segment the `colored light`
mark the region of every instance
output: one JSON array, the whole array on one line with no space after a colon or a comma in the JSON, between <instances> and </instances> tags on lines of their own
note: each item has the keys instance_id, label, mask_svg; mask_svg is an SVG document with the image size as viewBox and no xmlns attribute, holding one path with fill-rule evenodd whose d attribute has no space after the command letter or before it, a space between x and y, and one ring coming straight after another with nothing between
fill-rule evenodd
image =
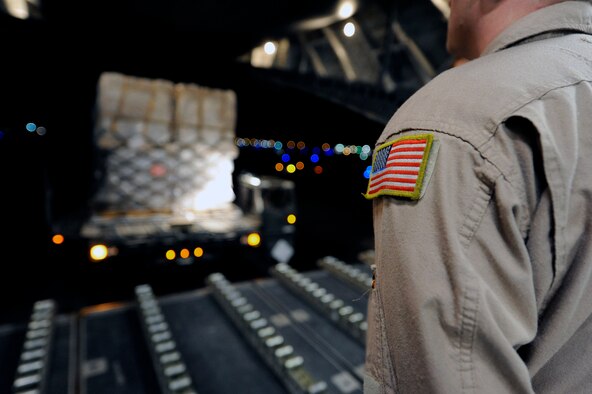
<instances>
[{"instance_id":1,"label":"colored light","mask_svg":"<svg viewBox=\"0 0 592 394\"><path fill-rule=\"evenodd\" d=\"M297 162L296 167L298 170L302 170L304 167L304 163L302 161L298 161L300 162Z\"/></svg>"},{"instance_id":2,"label":"colored light","mask_svg":"<svg viewBox=\"0 0 592 394\"><path fill-rule=\"evenodd\" d=\"M46 134L47 131L45 127L38 127L36 131L38 135L42 136Z\"/></svg>"},{"instance_id":3,"label":"colored light","mask_svg":"<svg viewBox=\"0 0 592 394\"><path fill-rule=\"evenodd\" d=\"M340 154L344 151L344 147L345 148L343 144L337 144L334 149L336 153Z\"/></svg>"},{"instance_id":4,"label":"colored light","mask_svg":"<svg viewBox=\"0 0 592 394\"><path fill-rule=\"evenodd\" d=\"M333 156L334 152L334 150L330 148L329 150L328 148L328 150L324 152L326 156Z\"/></svg>"},{"instance_id":5,"label":"colored light","mask_svg":"<svg viewBox=\"0 0 592 394\"><path fill-rule=\"evenodd\" d=\"M288 141L287 146L289 149L293 149L295 146L295 142L293 141Z\"/></svg>"},{"instance_id":6,"label":"colored light","mask_svg":"<svg viewBox=\"0 0 592 394\"><path fill-rule=\"evenodd\" d=\"M108 250L106 246L102 244L98 244L93 246L92 246L90 250L90 256L92 260L97 261L104 260L108 255Z\"/></svg>"},{"instance_id":7,"label":"colored light","mask_svg":"<svg viewBox=\"0 0 592 394\"><path fill-rule=\"evenodd\" d=\"M311 155L310 160L311 162L316 163L319 161L319 157L318 154L314 153L316 154Z\"/></svg>"},{"instance_id":8,"label":"colored light","mask_svg":"<svg viewBox=\"0 0 592 394\"><path fill-rule=\"evenodd\" d=\"M369 156L367 153L362 152L359 157L360 157L361 160L367 160Z\"/></svg>"},{"instance_id":9,"label":"colored light","mask_svg":"<svg viewBox=\"0 0 592 394\"><path fill-rule=\"evenodd\" d=\"M296 221L296 215L292 214L289 214L286 219L289 224L294 224Z\"/></svg>"},{"instance_id":10,"label":"colored light","mask_svg":"<svg viewBox=\"0 0 592 394\"><path fill-rule=\"evenodd\" d=\"M165 255L166 259L170 261L171 260L175 259L176 255L175 251L173 250L168 250Z\"/></svg>"},{"instance_id":11,"label":"colored light","mask_svg":"<svg viewBox=\"0 0 592 394\"><path fill-rule=\"evenodd\" d=\"M184 259L188 258L190 255L190 251L187 249L185 248L180 251L180 257Z\"/></svg>"},{"instance_id":12,"label":"colored light","mask_svg":"<svg viewBox=\"0 0 592 394\"><path fill-rule=\"evenodd\" d=\"M296 169L295 165L291 164L289 164L286 168L286 169L289 173L293 173L297 170Z\"/></svg>"},{"instance_id":13,"label":"colored light","mask_svg":"<svg viewBox=\"0 0 592 394\"><path fill-rule=\"evenodd\" d=\"M362 148L362 152L368 154L370 153L371 149L369 145L364 145Z\"/></svg>"},{"instance_id":14,"label":"colored light","mask_svg":"<svg viewBox=\"0 0 592 394\"><path fill-rule=\"evenodd\" d=\"M193 252L195 257L202 257L204 253L203 249L200 247L196 247Z\"/></svg>"},{"instance_id":15,"label":"colored light","mask_svg":"<svg viewBox=\"0 0 592 394\"><path fill-rule=\"evenodd\" d=\"M52 238L52 242L57 245L59 245L63 243L64 241L64 236L60 234L55 234Z\"/></svg>"},{"instance_id":16,"label":"colored light","mask_svg":"<svg viewBox=\"0 0 592 394\"><path fill-rule=\"evenodd\" d=\"M321 149L317 146L314 146L312 150L313 154L317 154L317 155L321 153Z\"/></svg>"},{"instance_id":17,"label":"colored light","mask_svg":"<svg viewBox=\"0 0 592 394\"><path fill-rule=\"evenodd\" d=\"M356 30L355 25L351 22L349 22L344 25L343 32L346 37L351 37L355 34Z\"/></svg>"},{"instance_id":18,"label":"colored light","mask_svg":"<svg viewBox=\"0 0 592 394\"><path fill-rule=\"evenodd\" d=\"M277 172L279 172L283 171L284 167L285 166L281 163L276 163L275 168Z\"/></svg>"},{"instance_id":19,"label":"colored light","mask_svg":"<svg viewBox=\"0 0 592 394\"><path fill-rule=\"evenodd\" d=\"M286 153L282 155L282 160L285 164L286 163L290 161L290 155Z\"/></svg>"},{"instance_id":20,"label":"colored light","mask_svg":"<svg viewBox=\"0 0 592 394\"><path fill-rule=\"evenodd\" d=\"M350 147L345 147L343 150L343 154L346 156L350 155L351 151Z\"/></svg>"},{"instance_id":21,"label":"colored light","mask_svg":"<svg viewBox=\"0 0 592 394\"><path fill-rule=\"evenodd\" d=\"M34 132L37 128L36 124L34 123L27 123L26 126L26 130L30 132Z\"/></svg>"},{"instance_id":22,"label":"colored light","mask_svg":"<svg viewBox=\"0 0 592 394\"><path fill-rule=\"evenodd\" d=\"M299 141L297 144L297 148L301 150L305 148L305 143L303 141Z\"/></svg>"},{"instance_id":23,"label":"colored light","mask_svg":"<svg viewBox=\"0 0 592 394\"><path fill-rule=\"evenodd\" d=\"M322 146L322 150L326 152L329 150L330 150L330 145L327 143L323 143Z\"/></svg>"},{"instance_id":24,"label":"colored light","mask_svg":"<svg viewBox=\"0 0 592 394\"><path fill-rule=\"evenodd\" d=\"M314 168L314 172L317 174L322 174L323 170L324 169L320 166L315 166Z\"/></svg>"},{"instance_id":25,"label":"colored light","mask_svg":"<svg viewBox=\"0 0 592 394\"><path fill-rule=\"evenodd\" d=\"M283 144L281 142L277 141L276 141L274 145L274 146L276 150L281 150L283 146Z\"/></svg>"},{"instance_id":26,"label":"colored light","mask_svg":"<svg viewBox=\"0 0 592 394\"><path fill-rule=\"evenodd\" d=\"M371 174L371 171L372 167L370 166L368 166L365 171L364 173L364 177L367 179L369 179Z\"/></svg>"},{"instance_id":27,"label":"colored light","mask_svg":"<svg viewBox=\"0 0 592 394\"><path fill-rule=\"evenodd\" d=\"M257 233L250 233L247 238L247 242L249 246L256 247L260 245L261 239L259 234Z\"/></svg>"}]
</instances>

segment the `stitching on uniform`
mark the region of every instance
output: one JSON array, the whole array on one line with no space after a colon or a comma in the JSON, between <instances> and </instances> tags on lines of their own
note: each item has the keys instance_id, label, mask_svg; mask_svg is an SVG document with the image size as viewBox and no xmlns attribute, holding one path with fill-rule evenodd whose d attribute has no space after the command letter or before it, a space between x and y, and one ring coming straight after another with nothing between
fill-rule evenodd
<instances>
[{"instance_id":1,"label":"stitching on uniform","mask_svg":"<svg viewBox=\"0 0 592 394\"><path fill-rule=\"evenodd\" d=\"M490 202L492 197L492 189L486 185L480 183L477 187L477 196L464 218L460 229L459 234L462 238L461 241L464 248L467 249L485 214L486 209Z\"/></svg>"},{"instance_id":2,"label":"stitching on uniform","mask_svg":"<svg viewBox=\"0 0 592 394\"><path fill-rule=\"evenodd\" d=\"M522 188L518 187L516 178L519 172L517 167L514 165L508 166L508 172L504 178L519 197L520 207L520 230L523 237L528 233L528 224L530 221L530 214L527 202L528 201L526 191ZM491 150L485 146L492 147L494 137L498 135L500 131L501 123L494 132L489 140L480 147L487 151ZM492 157L498 157L497 151L493 151ZM540 133L536 133L539 137L539 142L541 137ZM523 228L523 224L526 224L526 228Z\"/></svg>"},{"instance_id":3,"label":"stitching on uniform","mask_svg":"<svg viewBox=\"0 0 592 394\"><path fill-rule=\"evenodd\" d=\"M463 393L474 392L476 388L475 377L475 371L473 359L473 348L476 332L478 311L479 307L478 296L478 290L469 286L464 289L461 313L461 324L459 330L459 360L461 376L461 387Z\"/></svg>"}]
</instances>

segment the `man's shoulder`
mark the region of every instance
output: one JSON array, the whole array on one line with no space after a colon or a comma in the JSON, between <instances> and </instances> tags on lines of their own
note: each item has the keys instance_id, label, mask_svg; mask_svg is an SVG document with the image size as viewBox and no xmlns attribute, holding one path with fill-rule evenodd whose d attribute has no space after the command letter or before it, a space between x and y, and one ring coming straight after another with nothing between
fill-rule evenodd
<instances>
[{"instance_id":1,"label":"man's shoulder","mask_svg":"<svg viewBox=\"0 0 592 394\"><path fill-rule=\"evenodd\" d=\"M539 98L549 91L587 78L586 73L591 74L589 65L574 70L573 58L577 56L569 51L570 45L552 40L543 40L539 43L527 44L490 54L457 67L443 72L419 90L397 110L384 131L381 140L399 132L412 129L418 129L442 131L462 138L475 146L479 146L487 141L502 122L512 116L518 109Z\"/></svg>"}]
</instances>

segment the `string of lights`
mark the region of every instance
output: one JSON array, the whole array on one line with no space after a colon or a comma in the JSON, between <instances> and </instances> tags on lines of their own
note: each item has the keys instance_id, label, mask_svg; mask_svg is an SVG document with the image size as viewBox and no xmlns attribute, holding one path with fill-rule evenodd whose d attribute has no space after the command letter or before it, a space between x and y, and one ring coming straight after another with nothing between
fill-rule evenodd
<instances>
[{"instance_id":1,"label":"string of lights","mask_svg":"<svg viewBox=\"0 0 592 394\"><path fill-rule=\"evenodd\" d=\"M240 149L273 150L277 154L279 158L275 165L276 172L286 172L291 174L306 167L302 158L304 155L312 164L312 169L315 174L319 175L323 173L323 168L320 162L323 157L346 156L357 157L364 162L372 157L372 148L368 145L348 145L340 143L333 145L326 143L310 147L305 142L301 141L296 142L292 140L285 143L277 140L272 140L252 138L236 138L235 143ZM371 166L367 166L363 176L368 179L370 174Z\"/></svg>"}]
</instances>

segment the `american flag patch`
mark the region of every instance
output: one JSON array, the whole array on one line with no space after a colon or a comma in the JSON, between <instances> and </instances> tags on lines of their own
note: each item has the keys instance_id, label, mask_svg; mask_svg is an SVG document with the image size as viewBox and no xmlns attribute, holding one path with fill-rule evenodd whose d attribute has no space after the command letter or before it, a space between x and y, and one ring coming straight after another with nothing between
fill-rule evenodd
<instances>
[{"instance_id":1,"label":"american flag patch","mask_svg":"<svg viewBox=\"0 0 592 394\"><path fill-rule=\"evenodd\" d=\"M367 192L365 196L368 200L383 195L404 197L416 200L420 199L422 183L434 136L430 134L417 134L403 137L386 143L378 147L375 152Z\"/></svg>"}]
</instances>

